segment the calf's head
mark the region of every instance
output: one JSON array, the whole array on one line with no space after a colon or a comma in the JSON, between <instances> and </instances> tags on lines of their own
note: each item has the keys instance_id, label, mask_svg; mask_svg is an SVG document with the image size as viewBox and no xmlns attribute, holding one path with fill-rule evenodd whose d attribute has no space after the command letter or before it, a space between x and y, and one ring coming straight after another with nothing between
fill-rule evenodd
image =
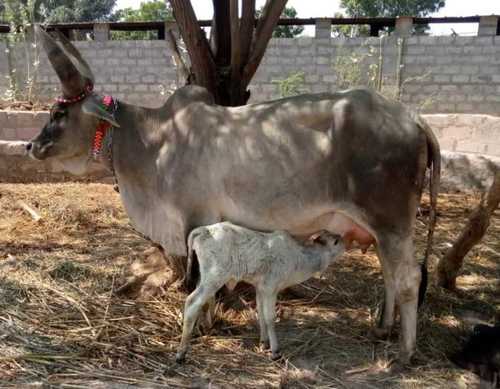
<instances>
[{"instance_id":1,"label":"calf's head","mask_svg":"<svg viewBox=\"0 0 500 389\"><path fill-rule=\"evenodd\" d=\"M49 158L58 160L67 171L76 174L83 174L87 169L91 156L92 143L98 123L103 120L109 122L114 126L118 126L112 114L108 113L101 102L101 98L93 92L94 78L88 65L74 46L65 36L58 32L52 37L37 25L36 33L44 48L51 64L60 80L62 95L51 108L49 120L38 135L27 144L28 153L33 159L44 160Z\"/></svg>"},{"instance_id":2,"label":"calf's head","mask_svg":"<svg viewBox=\"0 0 500 389\"><path fill-rule=\"evenodd\" d=\"M331 233L325 230L323 230L310 237L310 240L315 244L323 246L328 250L332 257L336 257L342 255L345 250L345 246L342 239L340 235Z\"/></svg>"}]
</instances>

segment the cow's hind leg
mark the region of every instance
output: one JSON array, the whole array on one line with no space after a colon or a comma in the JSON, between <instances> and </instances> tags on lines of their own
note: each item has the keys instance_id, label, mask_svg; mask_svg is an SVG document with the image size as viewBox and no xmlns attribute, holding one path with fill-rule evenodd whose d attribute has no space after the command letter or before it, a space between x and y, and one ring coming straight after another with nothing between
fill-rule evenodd
<instances>
[{"instance_id":1,"label":"cow's hind leg","mask_svg":"<svg viewBox=\"0 0 500 389\"><path fill-rule=\"evenodd\" d=\"M380 339L385 339L389 337L393 327L395 315L396 293L394 278L394 264L390 262L388 256L384 255L377 247L377 253L382 267L384 283L385 287L384 292L384 299L380 311L378 321L375 328L373 330L373 334Z\"/></svg>"},{"instance_id":2,"label":"cow's hind leg","mask_svg":"<svg viewBox=\"0 0 500 389\"><path fill-rule=\"evenodd\" d=\"M401 326L400 354L399 359L403 364L408 364L415 351L416 345L418 291L421 277L421 273L419 265L414 256L413 241L411 236L393 236L379 240L379 253L384 271L384 277L388 277L389 281L385 285L391 289L386 290L386 295L384 311L381 324L386 326L392 323L394 315L394 299L400 308Z\"/></svg>"}]
</instances>

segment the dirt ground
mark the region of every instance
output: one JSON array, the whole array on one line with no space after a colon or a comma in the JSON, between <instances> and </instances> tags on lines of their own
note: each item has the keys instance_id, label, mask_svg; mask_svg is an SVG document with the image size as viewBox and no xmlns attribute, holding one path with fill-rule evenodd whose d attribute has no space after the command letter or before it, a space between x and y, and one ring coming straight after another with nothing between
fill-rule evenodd
<instances>
[{"instance_id":1,"label":"dirt ground","mask_svg":"<svg viewBox=\"0 0 500 389\"><path fill-rule=\"evenodd\" d=\"M181 312L186 293L170 288L161 296L144 301L129 300L114 293L123 280L123 272L150 244L131 229L117 195L108 184L0 184L0 387L61 387L74 388L175 387L202 387L363 388L472 388L478 381L474 374L455 368L446 357L456 351L473 324L479 321L491 323L500 310L500 210L496 213L487 236L469 255L458 285L463 292L461 296L431 286L419 317L418 353L415 365L401 373L388 369L389 361L396 356L398 327L390 341L374 341L369 335L383 287L379 264L372 250L363 256L357 249L332 265L324 276L281 296L277 329L284 358L274 363L257 345L258 335L254 302L250 292L231 296L219 309L215 325L209 334L195 337L185 365L176 365L174 357L181 330ZM435 255L431 259L432 266L460 231L469 212L479 201L478 195L444 194L440 196ZM426 216L421 216L417 223L417 257L422 258L426 232ZM17 203L23 200L42 216L37 222Z\"/></svg>"}]
</instances>

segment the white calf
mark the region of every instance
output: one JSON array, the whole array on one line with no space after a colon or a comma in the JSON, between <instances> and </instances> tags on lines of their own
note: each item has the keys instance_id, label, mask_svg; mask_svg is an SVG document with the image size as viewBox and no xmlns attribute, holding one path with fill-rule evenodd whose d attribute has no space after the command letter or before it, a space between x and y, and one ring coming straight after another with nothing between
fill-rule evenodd
<instances>
[{"instance_id":1,"label":"white calf","mask_svg":"<svg viewBox=\"0 0 500 389\"><path fill-rule=\"evenodd\" d=\"M256 296L259 321L261 342L270 343L273 359L279 358L279 348L274 326L276 312L275 307L278 292L290 286L303 282L315 274L323 272L334 259L343 253L344 245L338 235L334 235L326 231L319 233L311 243L302 245L295 240L285 231L263 233L247 229L227 222L193 229L188 238L188 268L190 268L193 260L193 251L197 255L200 272L200 281L196 289L187 297L185 305L182 338L176 358L179 363L184 360L193 328L203 306L212 299L220 288L225 285L232 287L239 281L248 282L256 288Z\"/></svg>"}]
</instances>

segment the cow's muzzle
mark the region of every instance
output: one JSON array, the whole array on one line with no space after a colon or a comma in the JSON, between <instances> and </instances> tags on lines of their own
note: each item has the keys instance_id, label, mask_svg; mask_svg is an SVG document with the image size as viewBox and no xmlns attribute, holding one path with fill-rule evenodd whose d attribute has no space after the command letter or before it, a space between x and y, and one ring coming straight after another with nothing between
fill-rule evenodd
<instances>
[{"instance_id":1,"label":"cow's muzzle","mask_svg":"<svg viewBox=\"0 0 500 389\"><path fill-rule=\"evenodd\" d=\"M37 160L42 160L47 158L49 150L51 149L54 144L54 142L50 141L40 142L36 141L32 141L27 144L26 147L27 152L30 157Z\"/></svg>"}]
</instances>

